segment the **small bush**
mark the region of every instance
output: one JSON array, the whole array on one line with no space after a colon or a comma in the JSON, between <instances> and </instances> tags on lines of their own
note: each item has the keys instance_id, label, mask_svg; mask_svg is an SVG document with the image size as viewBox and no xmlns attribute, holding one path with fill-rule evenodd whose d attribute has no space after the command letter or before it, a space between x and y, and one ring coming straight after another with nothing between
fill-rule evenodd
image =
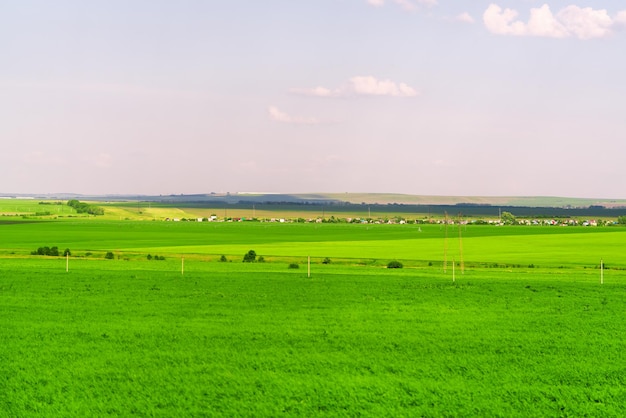
<instances>
[{"instance_id":1,"label":"small bush","mask_svg":"<svg viewBox=\"0 0 626 418\"><path fill-rule=\"evenodd\" d=\"M290 263L288 267L290 269L299 269L299 264L295 263Z\"/></svg>"},{"instance_id":2,"label":"small bush","mask_svg":"<svg viewBox=\"0 0 626 418\"><path fill-rule=\"evenodd\" d=\"M263 256L259 256L257 260L257 262L261 263L264 262L265 262L265 258Z\"/></svg>"},{"instance_id":3,"label":"small bush","mask_svg":"<svg viewBox=\"0 0 626 418\"><path fill-rule=\"evenodd\" d=\"M391 261L387 264L387 268L403 268L403 264L400 261L394 260L392 261Z\"/></svg>"},{"instance_id":4,"label":"small bush","mask_svg":"<svg viewBox=\"0 0 626 418\"><path fill-rule=\"evenodd\" d=\"M147 260L152 260L152 258L153 258L151 254L148 254L147 256Z\"/></svg>"},{"instance_id":5,"label":"small bush","mask_svg":"<svg viewBox=\"0 0 626 418\"><path fill-rule=\"evenodd\" d=\"M114 259L115 256L114 256L113 252L110 252L110 251L106 253L104 257L106 259Z\"/></svg>"},{"instance_id":6,"label":"small bush","mask_svg":"<svg viewBox=\"0 0 626 418\"><path fill-rule=\"evenodd\" d=\"M331 259L327 257L321 262L324 264L329 264L331 263Z\"/></svg>"},{"instance_id":7,"label":"small bush","mask_svg":"<svg viewBox=\"0 0 626 418\"><path fill-rule=\"evenodd\" d=\"M227 262L228 260L226 256L225 255L221 255L220 259L218 260L221 262Z\"/></svg>"},{"instance_id":8,"label":"small bush","mask_svg":"<svg viewBox=\"0 0 626 418\"><path fill-rule=\"evenodd\" d=\"M71 252L69 248L66 248L63 253L63 256L71 256Z\"/></svg>"}]
</instances>

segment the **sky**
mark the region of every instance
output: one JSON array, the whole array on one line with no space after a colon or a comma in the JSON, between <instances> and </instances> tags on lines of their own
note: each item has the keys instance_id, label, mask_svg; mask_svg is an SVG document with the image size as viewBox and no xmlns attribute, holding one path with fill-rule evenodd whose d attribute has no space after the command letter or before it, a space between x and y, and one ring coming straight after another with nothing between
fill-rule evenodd
<instances>
[{"instance_id":1,"label":"sky","mask_svg":"<svg viewBox=\"0 0 626 418\"><path fill-rule=\"evenodd\" d=\"M625 199L626 162L626 3L615 0L494 0L175 0L0 0L0 193L148 194L153 195L237 192L295 193L402 193L420 195L487 196L553 196Z\"/></svg>"}]
</instances>

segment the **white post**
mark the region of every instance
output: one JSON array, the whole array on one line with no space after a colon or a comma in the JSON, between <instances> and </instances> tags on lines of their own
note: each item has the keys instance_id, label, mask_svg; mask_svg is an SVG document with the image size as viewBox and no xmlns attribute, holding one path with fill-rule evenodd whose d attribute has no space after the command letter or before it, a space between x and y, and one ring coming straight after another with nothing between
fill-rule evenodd
<instances>
[{"instance_id":1,"label":"white post","mask_svg":"<svg viewBox=\"0 0 626 418\"><path fill-rule=\"evenodd\" d=\"M601 259L600 269L601 271L600 283L603 284L604 280L603 275L603 260Z\"/></svg>"},{"instance_id":2,"label":"white post","mask_svg":"<svg viewBox=\"0 0 626 418\"><path fill-rule=\"evenodd\" d=\"M181 257L181 275L184 275L184 257L185 256Z\"/></svg>"},{"instance_id":3,"label":"white post","mask_svg":"<svg viewBox=\"0 0 626 418\"><path fill-rule=\"evenodd\" d=\"M70 252L66 253L66 272L69 272L69 253Z\"/></svg>"},{"instance_id":4,"label":"white post","mask_svg":"<svg viewBox=\"0 0 626 418\"><path fill-rule=\"evenodd\" d=\"M452 263L452 279L454 283L455 281L455 261L453 258Z\"/></svg>"},{"instance_id":5,"label":"white post","mask_svg":"<svg viewBox=\"0 0 626 418\"><path fill-rule=\"evenodd\" d=\"M308 256L307 271L307 277L310 278L311 276L310 258L310 257L311 256Z\"/></svg>"}]
</instances>

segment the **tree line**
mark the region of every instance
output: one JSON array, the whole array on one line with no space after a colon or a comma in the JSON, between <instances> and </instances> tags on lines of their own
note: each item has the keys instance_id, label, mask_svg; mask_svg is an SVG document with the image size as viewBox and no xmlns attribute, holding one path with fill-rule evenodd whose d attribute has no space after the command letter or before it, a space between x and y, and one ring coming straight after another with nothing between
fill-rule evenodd
<instances>
[{"instance_id":1,"label":"tree line","mask_svg":"<svg viewBox=\"0 0 626 418\"><path fill-rule=\"evenodd\" d=\"M86 213L92 215L104 215L104 209L100 207L76 200L77 199L72 199L67 202L67 205L75 209L77 213Z\"/></svg>"}]
</instances>

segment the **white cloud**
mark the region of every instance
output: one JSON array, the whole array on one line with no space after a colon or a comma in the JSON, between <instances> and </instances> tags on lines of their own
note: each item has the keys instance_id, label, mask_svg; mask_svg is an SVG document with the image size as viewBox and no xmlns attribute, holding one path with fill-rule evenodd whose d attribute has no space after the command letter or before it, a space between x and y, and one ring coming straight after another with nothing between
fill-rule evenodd
<instances>
[{"instance_id":1,"label":"white cloud","mask_svg":"<svg viewBox=\"0 0 626 418\"><path fill-rule=\"evenodd\" d=\"M270 106L268 110L270 118L276 122L296 124L316 124L321 123L315 118L306 118L297 116L293 116L286 113L280 110L274 106Z\"/></svg>"},{"instance_id":2,"label":"white cloud","mask_svg":"<svg viewBox=\"0 0 626 418\"><path fill-rule=\"evenodd\" d=\"M397 97L413 97L417 95L417 91L411 87L404 83L396 83L390 80L378 80L374 77L370 76L358 76L350 79L350 83L351 91L358 95L390 96Z\"/></svg>"},{"instance_id":3,"label":"white cloud","mask_svg":"<svg viewBox=\"0 0 626 418\"><path fill-rule=\"evenodd\" d=\"M547 4L537 8L531 8L530 17L527 23L517 19L518 11L511 9L503 9L495 4L490 4L483 14L483 21L487 29L492 33L502 35L531 36L557 38L576 37L583 40L595 38L603 38L609 36L612 28L626 23L626 11L619 12L613 20L605 9L597 10L588 7L584 9L574 5L567 6L554 15Z\"/></svg>"},{"instance_id":4,"label":"white cloud","mask_svg":"<svg viewBox=\"0 0 626 418\"><path fill-rule=\"evenodd\" d=\"M455 16L454 20L460 22L473 24L475 21L474 19L469 13L465 12Z\"/></svg>"},{"instance_id":5,"label":"white cloud","mask_svg":"<svg viewBox=\"0 0 626 418\"><path fill-rule=\"evenodd\" d=\"M564 38L569 35L568 30L555 18L547 4L545 4L539 8L533 8L530 12L530 18L527 25L527 29L530 35L536 36L558 38Z\"/></svg>"},{"instance_id":6,"label":"white cloud","mask_svg":"<svg viewBox=\"0 0 626 418\"><path fill-rule=\"evenodd\" d=\"M606 10L594 10L590 8L581 8L577 6L569 6L558 12L558 17L565 25L570 32L581 39L602 38L610 34L612 27L614 23L612 18L608 14Z\"/></svg>"},{"instance_id":7,"label":"white cloud","mask_svg":"<svg viewBox=\"0 0 626 418\"><path fill-rule=\"evenodd\" d=\"M334 89L330 89L325 87L303 88L296 88L289 90L293 93L319 97L345 97L358 95L373 96L408 97L413 97L418 95L417 90L410 86L404 83L399 83L389 80L379 80L372 76L354 76L344 86Z\"/></svg>"},{"instance_id":8,"label":"white cloud","mask_svg":"<svg viewBox=\"0 0 626 418\"><path fill-rule=\"evenodd\" d=\"M514 20L518 16L518 12L512 9L503 9L499 6L495 4L490 4L483 15L483 21L488 30L493 33L503 35L524 35L526 31L526 25L522 22Z\"/></svg>"},{"instance_id":9,"label":"white cloud","mask_svg":"<svg viewBox=\"0 0 626 418\"><path fill-rule=\"evenodd\" d=\"M381 7L385 5L386 1L388 1L397 5L407 11L412 11L416 10L421 6L435 6L438 4L438 0L367 0L368 4L375 7Z\"/></svg>"},{"instance_id":10,"label":"white cloud","mask_svg":"<svg viewBox=\"0 0 626 418\"><path fill-rule=\"evenodd\" d=\"M340 90L338 89L333 90L323 87L316 87L312 88L294 88L290 89L290 92L297 94L320 97L335 97L340 95Z\"/></svg>"},{"instance_id":11,"label":"white cloud","mask_svg":"<svg viewBox=\"0 0 626 418\"><path fill-rule=\"evenodd\" d=\"M385 1L386 0L367 0L367 3L371 5L376 7L380 7L384 5Z\"/></svg>"}]
</instances>

